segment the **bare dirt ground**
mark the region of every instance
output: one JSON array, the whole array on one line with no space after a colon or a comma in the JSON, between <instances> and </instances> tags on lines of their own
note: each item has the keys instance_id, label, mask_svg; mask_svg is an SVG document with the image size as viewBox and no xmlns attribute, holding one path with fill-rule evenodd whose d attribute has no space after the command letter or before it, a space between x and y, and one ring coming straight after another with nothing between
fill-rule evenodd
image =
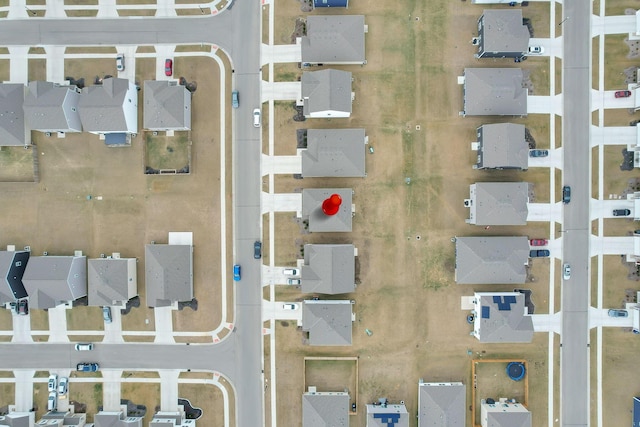
<instances>
[{"instance_id":1,"label":"bare dirt ground","mask_svg":"<svg viewBox=\"0 0 640 427\"><path fill-rule=\"evenodd\" d=\"M548 170L530 170L524 173L473 171L474 152L469 149L479 124L507 121L527 124L540 147L548 147L548 117L536 116L514 120L495 118L459 118L458 113L462 108L462 89L455 80L465 67L514 66L510 63L475 61L470 40L476 33L476 21L483 9L469 3L439 1L419 2L350 4L348 14L365 14L369 31L366 36L366 66L333 66L353 72L355 99L350 119L293 121L291 104L277 104L275 118L276 154L295 154L295 128L364 127L376 153L366 155L367 179L313 179L295 180L287 176L276 176L276 193L323 186L353 187L356 210L352 234L302 234L291 213L276 214L276 265L294 265L301 243L353 242L359 249L360 283L355 293L341 297L356 300L352 347L303 347L301 334L290 321L285 327L280 321L276 330L278 349L278 426L295 426L301 418L301 370L303 356L360 356L359 406L385 396L394 402L404 400L410 415L417 412L417 384L420 377L428 381L462 381L470 385L470 355L479 352L485 357L523 357L535 366L536 381L531 384L539 392L529 400L536 426L546 426L546 335L537 335L532 344L483 345L469 335L471 330L460 307L460 297L478 291L514 289L504 286L458 286L452 281L455 259L450 238L456 235L527 235L548 238L548 224L534 222L525 227L493 227L489 230L465 224L468 213L462 203L472 182L522 180L535 183L537 201L548 201ZM276 1L276 43L289 43L296 17L303 16L298 2ZM530 284L537 311L548 312L548 260L534 263L533 272L538 281ZM524 63L538 88L545 95L541 75L545 60ZM298 300L304 297L293 289L277 289L278 299ZM544 15L549 7L531 3L523 14ZM300 74L295 68L276 68L276 76L297 78ZM351 421L352 425L364 425L364 415L360 412ZM536 28L543 37L549 21L545 18ZM332 10L312 12L316 14L335 14ZM373 331L372 337L365 334L365 327Z\"/></svg>"}]
</instances>

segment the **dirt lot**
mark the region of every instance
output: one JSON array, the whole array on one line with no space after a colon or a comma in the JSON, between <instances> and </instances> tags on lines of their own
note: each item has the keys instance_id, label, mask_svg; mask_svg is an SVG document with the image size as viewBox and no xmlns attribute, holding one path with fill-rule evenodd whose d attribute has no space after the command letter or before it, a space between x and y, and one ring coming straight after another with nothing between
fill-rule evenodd
<instances>
[{"instance_id":1,"label":"dirt lot","mask_svg":"<svg viewBox=\"0 0 640 427\"><path fill-rule=\"evenodd\" d=\"M472 170L475 153L469 149L479 124L508 121L527 124L541 149L549 146L548 116L533 116L523 119L458 117L462 106L462 89L455 80L465 67L513 66L513 61L478 61L473 58L472 39L482 7L467 3L438 1L422 2L349 4L349 14L365 14L369 31L366 36L366 66L333 66L353 72L355 99L351 119L293 121L291 104L277 103L275 116L276 154L295 154L295 128L333 128L364 127L375 152L366 156L367 179L314 179L294 180L288 176L276 176L276 193L324 186L353 187L356 210L352 234L302 234L291 213L276 214L276 265L293 265L302 243L354 243L359 250L360 271L356 293L340 297L356 300L352 347L303 347L301 332L291 323L279 322L276 331L278 346L278 426L294 426L301 417L302 382L299 377L304 356L359 356L359 407L385 396L392 402L404 400L410 414L417 412L417 384L420 377L428 381L462 381L470 385L470 351L485 358L504 357L525 358L534 367L536 380L530 387L538 392L529 399L536 427L546 425L547 335L537 335L532 344L483 345L469 335L471 330L460 307L460 297L478 291L513 290L507 286L458 286L453 282L454 253L450 238L456 235L528 235L532 237L549 237L548 223L532 223L525 227L493 227L489 230L464 223L469 214L462 204L472 182L521 180L535 183L536 201L549 201L549 171L532 169L526 172L483 172ZM289 43L296 16L304 16L297 2L276 1L275 43ZM533 271L537 281L525 287L533 289L537 312L548 313L548 260L534 262ZM531 72L535 94L547 94L550 86L545 84L548 62L538 57L520 65ZM548 35L548 4L530 3L523 15L531 15L538 36ZM303 297L293 289L277 289L277 299L299 300ZM295 79L301 74L293 67L278 67L275 75ZM365 425L362 411L350 421L352 425ZM364 333L365 327L373 331L372 337ZM335 14L332 10L312 13Z\"/></svg>"}]
</instances>

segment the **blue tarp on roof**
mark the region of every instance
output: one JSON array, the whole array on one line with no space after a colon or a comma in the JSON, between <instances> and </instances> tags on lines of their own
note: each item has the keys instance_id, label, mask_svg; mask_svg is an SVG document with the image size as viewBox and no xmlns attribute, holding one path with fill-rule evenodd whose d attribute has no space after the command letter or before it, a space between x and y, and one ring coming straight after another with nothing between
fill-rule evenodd
<instances>
[{"instance_id":1,"label":"blue tarp on roof","mask_svg":"<svg viewBox=\"0 0 640 427\"><path fill-rule=\"evenodd\" d=\"M484 319L489 319L490 317L490 307L488 306L482 306L481 309L481 317Z\"/></svg>"},{"instance_id":2,"label":"blue tarp on roof","mask_svg":"<svg viewBox=\"0 0 640 427\"><path fill-rule=\"evenodd\" d=\"M388 413L381 413L379 414L373 414L373 418L376 419L380 419L381 422L387 424L387 427L394 427L398 422L400 418L400 414Z\"/></svg>"},{"instance_id":3,"label":"blue tarp on roof","mask_svg":"<svg viewBox=\"0 0 640 427\"><path fill-rule=\"evenodd\" d=\"M314 8L323 7L344 7L344 8L348 7L348 0L313 0Z\"/></svg>"},{"instance_id":4,"label":"blue tarp on roof","mask_svg":"<svg viewBox=\"0 0 640 427\"><path fill-rule=\"evenodd\" d=\"M633 400L633 427L640 427L640 398L638 397L634 397Z\"/></svg>"},{"instance_id":5,"label":"blue tarp on roof","mask_svg":"<svg viewBox=\"0 0 640 427\"><path fill-rule=\"evenodd\" d=\"M515 296L505 296L501 297L499 296L495 296L493 297L493 301L497 306L498 304L498 309L501 311L510 311L511 309L511 305L516 303L516 300Z\"/></svg>"}]
</instances>

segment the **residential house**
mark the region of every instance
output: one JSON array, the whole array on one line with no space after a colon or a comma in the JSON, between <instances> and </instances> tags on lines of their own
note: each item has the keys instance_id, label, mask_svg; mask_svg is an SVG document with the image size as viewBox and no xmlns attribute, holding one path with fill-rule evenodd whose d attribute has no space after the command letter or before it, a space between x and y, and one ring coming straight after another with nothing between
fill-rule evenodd
<instances>
[{"instance_id":1,"label":"residential house","mask_svg":"<svg viewBox=\"0 0 640 427\"><path fill-rule=\"evenodd\" d=\"M86 425L86 413L78 413L58 411L51 411L44 414L40 420L34 425L37 427L43 426L52 427L62 427L66 426L83 427ZM25 424L25 427L31 425Z\"/></svg>"},{"instance_id":2,"label":"residential house","mask_svg":"<svg viewBox=\"0 0 640 427\"><path fill-rule=\"evenodd\" d=\"M144 418L142 417L127 416L126 412L121 410L122 411L101 411L94 415L94 427L143 427L143 422Z\"/></svg>"},{"instance_id":3,"label":"residential house","mask_svg":"<svg viewBox=\"0 0 640 427\"><path fill-rule=\"evenodd\" d=\"M527 170L529 157L529 145L525 138L525 126L521 124L505 123L498 123L494 124L486 124L477 128L477 142L472 143L472 147L477 150L477 162L473 167L476 169L510 169Z\"/></svg>"},{"instance_id":4,"label":"residential house","mask_svg":"<svg viewBox=\"0 0 640 427\"><path fill-rule=\"evenodd\" d=\"M35 425L35 411L25 412L10 411L10 412L0 416L0 426L7 427L30 427Z\"/></svg>"},{"instance_id":5,"label":"residential house","mask_svg":"<svg viewBox=\"0 0 640 427\"><path fill-rule=\"evenodd\" d=\"M431 382L423 382L421 379L418 385L418 427L466 427L466 414L467 410L466 401L466 386L460 382L449 382L445 383Z\"/></svg>"},{"instance_id":6,"label":"residential house","mask_svg":"<svg viewBox=\"0 0 640 427\"><path fill-rule=\"evenodd\" d=\"M633 397L633 409L632 418L633 420L632 427L640 427L640 397Z\"/></svg>"},{"instance_id":7,"label":"residential house","mask_svg":"<svg viewBox=\"0 0 640 427\"><path fill-rule=\"evenodd\" d=\"M0 146L23 146L27 144L26 139L27 131L23 106L25 98L25 86L20 83L0 83L0 111L3 111L0 115Z\"/></svg>"},{"instance_id":8,"label":"residential house","mask_svg":"<svg viewBox=\"0 0 640 427\"><path fill-rule=\"evenodd\" d=\"M464 90L464 109L461 114L465 116L502 116L506 115L515 116L527 116L527 101L528 91L524 85L524 76L521 68L466 68L462 79Z\"/></svg>"},{"instance_id":9,"label":"residential house","mask_svg":"<svg viewBox=\"0 0 640 427\"><path fill-rule=\"evenodd\" d=\"M30 252L24 251L6 250L8 251L0 251L0 280L2 283L0 286L0 306L20 299L26 298L28 295L23 283L23 277L30 256Z\"/></svg>"},{"instance_id":10,"label":"residential house","mask_svg":"<svg viewBox=\"0 0 640 427\"><path fill-rule=\"evenodd\" d=\"M191 301L194 297L193 290L193 247L190 238L180 241L172 241L172 233L170 233L169 244L146 244L145 249L145 266L146 298L148 307L164 307L171 306L179 302ZM191 235L191 233L174 233L183 234Z\"/></svg>"},{"instance_id":11,"label":"residential house","mask_svg":"<svg viewBox=\"0 0 640 427\"><path fill-rule=\"evenodd\" d=\"M306 35L300 38L302 62L309 65L322 64L366 64L365 53L365 34L367 30L364 19L364 15L312 15L307 17L306 26Z\"/></svg>"},{"instance_id":12,"label":"residential house","mask_svg":"<svg viewBox=\"0 0 640 427\"><path fill-rule=\"evenodd\" d=\"M364 129L307 129L307 147L301 151L302 165L302 177L365 177L365 148L366 138Z\"/></svg>"},{"instance_id":13,"label":"residential house","mask_svg":"<svg viewBox=\"0 0 640 427\"><path fill-rule=\"evenodd\" d=\"M348 300L305 300L303 304L302 321L302 328L304 332L308 332L308 344L316 346L343 346L352 344L352 323L355 319L352 309L353 302Z\"/></svg>"},{"instance_id":14,"label":"residential house","mask_svg":"<svg viewBox=\"0 0 640 427\"><path fill-rule=\"evenodd\" d=\"M163 411L157 412L149 424L149 427L196 427L196 419L186 419L184 411L180 410L175 412Z\"/></svg>"},{"instance_id":15,"label":"residential house","mask_svg":"<svg viewBox=\"0 0 640 427\"><path fill-rule=\"evenodd\" d=\"M301 85L303 112L304 116L308 118L346 118L350 117L352 110L352 101L353 97L352 88L352 73L350 72L332 69L304 72L301 79Z\"/></svg>"},{"instance_id":16,"label":"residential house","mask_svg":"<svg viewBox=\"0 0 640 427\"><path fill-rule=\"evenodd\" d=\"M310 232L352 232L352 220L354 209L352 202L353 190L348 188L326 188L322 189L302 189L302 219L308 221L308 228ZM323 209L323 204L335 194L339 195L340 201L338 211L328 215Z\"/></svg>"},{"instance_id":17,"label":"residential house","mask_svg":"<svg viewBox=\"0 0 640 427\"><path fill-rule=\"evenodd\" d=\"M135 84L126 79L118 78L108 78L103 80L101 85L96 85L83 88L79 104L80 117L83 129L88 132L96 134L132 134L138 132L138 90Z\"/></svg>"},{"instance_id":18,"label":"residential house","mask_svg":"<svg viewBox=\"0 0 640 427\"><path fill-rule=\"evenodd\" d=\"M510 400L504 399L500 399L500 401L495 403L488 403L484 400L481 401L481 427L532 427L531 413L520 403L516 403Z\"/></svg>"},{"instance_id":19,"label":"residential house","mask_svg":"<svg viewBox=\"0 0 640 427\"><path fill-rule=\"evenodd\" d=\"M469 218L465 222L475 225L526 225L527 221L529 199L533 189L533 185L526 182L485 182L481 183L475 183L470 185L470 197L464 201L465 206L470 209Z\"/></svg>"},{"instance_id":20,"label":"residential house","mask_svg":"<svg viewBox=\"0 0 640 427\"><path fill-rule=\"evenodd\" d=\"M304 247L304 263L301 269L302 293L340 294L349 293L355 291L355 260L356 250L353 244L306 244Z\"/></svg>"},{"instance_id":21,"label":"residential house","mask_svg":"<svg viewBox=\"0 0 640 427\"><path fill-rule=\"evenodd\" d=\"M389 404L386 399L379 399L379 404L366 404L366 427L409 427L409 415L404 404L405 403L395 404Z\"/></svg>"},{"instance_id":22,"label":"residential house","mask_svg":"<svg viewBox=\"0 0 640 427\"><path fill-rule=\"evenodd\" d=\"M85 256L73 255L75 256L30 256L22 280L29 297L30 308L37 309L49 309L64 303L69 303L87 295L87 264Z\"/></svg>"},{"instance_id":23,"label":"residential house","mask_svg":"<svg viewBox=\"0 0 640 427\"><path fill-rule=\"evenodd\" d=\"M522 17L522 9L491 9L483 11L483 15L478 20L478 51L475 58L520 58L524 56L528 53L530 34L526 25L524 25Z\"/></svg>"},{"instance_id":24,"label":"residential house","mask_svg":"<svg viewBox=\"0 0 640 427\"><path fill-rule=\"evenodd\" d=\"M125 306L130 299L138 295L137 286L137 258L120 258L120 253L114 253L113 256L88 260L88 304L91 306Z\"/></svg>"},{"instance_id":25,"label":"residential house","mask_svg":"<svg viewBox=\"0 0 640 427\"><path fill-rule=\"evenodd\" d=\"M475 292L473 300L474 326L473 335L482 343L527 343L532 341L534 331L532 318L525 304L525 294L517 292Z\"/></svg>"},{"instance_id":26,"label":"residential house","mask_svg":"<svg viewBox=\"0 0 640 427\"><path fill-rule=\"evenodd\" d=\"M334 426L349 427L349 404L350 398L348 393L344 392L317 392L315 387L310 386L309 391L302 394L302 427L317 427Z\"/></svg>"},{"instance_id":27,"label":"residential house","mask_svg":"<svg viewBox=\"0 0 640 427\"><path fill-rule=\"evenodd\" d=\"M153 131L185 131L191 129L191 92L183 85L176 84L176 81L154 81L144 81L144 103L143 120L144 128Z\"/></svg>"},{"instance_id":28,"label":"residential house","mask_svg":"<svg viewBox=\"0 0 640 427\"><path fill-rule=\"evenodd\" d=\"M455 279L457 284L524 284L527 276L526 268L529 261L529 243L527 237L523 236L483 236L479 237L455 237L455 254L456 258Z\"/></svg>"},{"instance_id":29,"label":"residential house","mask_svg":"<svg viewBox=\"0 0 640 427\"><path fill-rule=\"evenodd\" d=\"M29 129L44 132L58 132L65 133L82 131L82 125L78 109L81 95L81 91L75 85L62 85L45 81L31 81L28 85L28 90L24 102L23 107L26 124Z\"/></svg>"}]
</instances>

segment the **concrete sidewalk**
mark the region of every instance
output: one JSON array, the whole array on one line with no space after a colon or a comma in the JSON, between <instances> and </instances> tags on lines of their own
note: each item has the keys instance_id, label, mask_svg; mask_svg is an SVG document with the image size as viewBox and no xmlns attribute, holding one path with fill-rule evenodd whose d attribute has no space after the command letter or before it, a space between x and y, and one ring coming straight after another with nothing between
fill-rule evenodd
<instances>
[{"instance_id":1,"label":"concrete sidewalk","mask_svg":"<svg viewBox=\"0 0 640 427\"><path fill-rule=\"evenodd\" d=\"M261 198L261 212L262 214L270 212L296 212L298 216L301 216L302 202L302 193L293 193L271 194L263 192Z\"/></svg>"},{"instance_id":2,"label":"concrete sidewalk","mask_svg":"<svg viewBox=\"0 0 640 427\"><path fill-rule=\"evenodd\" d=\"M600 254L605 255L620 255L633 254L635 249L634 240L635 242L634 236L608 237L600 237L592 235L590 241L590 256L593 257Z\"/></svg>"},{"instance_id":3,"label":"concrete sidewalk","mask_svg":"<svg viewBox=\"0 0 640 427\"><path fill-rule=\"evenodd\" d=\"M155 325L156 335L154 343L176 343L173 337L172 316L173 307L155 307L154 310Z\"/></svg>"},{"instance_id":4,"label":"concrete sidewalk","mask_svg":"<svg viewBox=\"0 0 640 427\"><path fill-rule=\"evenodd\" d=\"M48 310L49 326L50 335L49 336L49 342L69 342L66 315L66 310L71 308L65 305L61 305Z\"/></svg>"},{"instance_id":5,"label":"concrete sidewalk","mask_svg":"<svg viewBox=\"0 0 640 427\"><path fill-rule=\"evenodd\" d=\"M161 388L160 393L161 395L160 410L167 412L178 412L178 379L180 374L180 370L159 370Z\"/></svg>"},{"instance_id":6,"label":"concrete sidewalk","mask_svg":"<svg viewBox=\"0 0 640 427\"><path fill-rule=\"evenodd\" d=\"M616 145L625 146L629 148L635 147L638 141L638 132L639 130L637 126L608 126L606 127L592 126L591 131L591 143L592 147L600 145Z\"/></svg>"},{"instance_id":7,"label":"concrete sidewalk","mask_svg":"<svg viewBox=\"0 0 640 427\"><path fill-rule=\"evenodd\" d=\"M263 154L261 163L261 172L263 176L273 174L301 174L302 165L301 156L271 156Z\"/></svg>"}]
</instances>

